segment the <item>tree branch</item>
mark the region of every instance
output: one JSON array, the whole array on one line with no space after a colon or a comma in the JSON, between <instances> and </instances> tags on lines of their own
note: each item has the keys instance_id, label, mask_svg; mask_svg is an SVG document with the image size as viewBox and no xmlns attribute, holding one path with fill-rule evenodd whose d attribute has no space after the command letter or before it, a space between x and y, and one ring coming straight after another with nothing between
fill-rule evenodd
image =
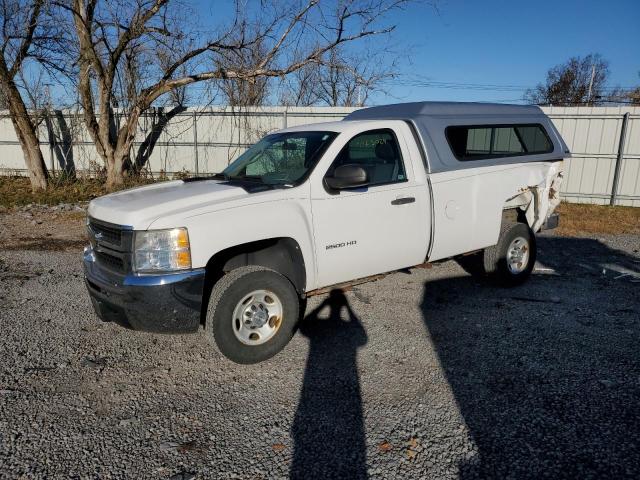
<instances>
[{"instance_id":1,"label":"tree branch","mask_svg":"<svg viewBox=\"0 0 640 480\"><path fill-rule=\"evenodd\" d=\"M129 26L119 38L118 43L116 47L110 56L110 61L107 69L110 71L115 69L124 51L132 40L139 37L147 31L156 30L151 27L146 27L146 23L151 20L169 0L154 0L152 6L142 13L137 12L132 19Z\"/></svg>"},{"instance_id":2,"label":"tree branch","mask_svg":"<svg viewBox=\"0 0 640 480\"><path fill-rule=\"evenodd\" d=\"M39 18L44 0L34 0L32 6L31 15L29 16L29 20L26 26L26 33L19 48L15 59L9 71L11 78L15 77L18 71L22 66L22 62L27 56L32 43L34 33L37 27Z\"/></svg>"}]
</instances>

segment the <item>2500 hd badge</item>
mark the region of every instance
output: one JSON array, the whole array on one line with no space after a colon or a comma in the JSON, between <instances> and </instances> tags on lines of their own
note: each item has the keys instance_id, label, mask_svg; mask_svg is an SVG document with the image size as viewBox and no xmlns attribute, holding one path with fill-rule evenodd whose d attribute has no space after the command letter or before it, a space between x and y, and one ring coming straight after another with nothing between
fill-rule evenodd
<instances>
[{"instance_id":1,"label":"2500 hd badge","mask_svg":"<svg viewBox=\"0 0 640 480\"><path fill-rule=\"evenodd\" d=\"M347 246L352 246L357 244L357 240L353 240L345 242L339 243L334 244L326 245L326 250L341 248Z\"/></svg>"}]
</instances>

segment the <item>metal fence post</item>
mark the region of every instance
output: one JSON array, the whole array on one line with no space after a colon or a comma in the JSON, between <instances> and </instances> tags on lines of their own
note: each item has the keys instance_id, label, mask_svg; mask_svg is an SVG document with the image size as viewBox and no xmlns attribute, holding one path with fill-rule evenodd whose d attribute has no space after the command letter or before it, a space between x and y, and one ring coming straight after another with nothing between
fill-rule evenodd
<instances>
[{"instance_id":1,"label":"metal fence post","mask_svg":"<svg viewBox=\"0 0 640 480\"><path fill-rule=\"evenodd\" d=\"M55 139L55 135L53 131L53 126L49 118L47 118L46 121L48 141L49 146L50 168L51 173L55 176L55 160L54 155ZM45 115L49 115L49 112L46 112Z\"/></svg>"},{"instance_id":2,"label":"metal fence post","mask_svg":"<svg viewBox=\"0 0 640 480\"><path fill-rule=\"evenodd\" d=\"M616 203L618 191L618 187L624 154L626 135L627 126L630 114L628 112L624 114L622 122L618 151L616 161L613 182L610 203L613 207Z\"/></svg>"},{"instance_id":3,"label":"metal fence post","mask_svg":"<svg viewBox=\"0 0 640 480\"><path fill-rule=\"evenodd\" d=\"M287 128L288 120L287 116L288 114L286 106L283 112L283 127L281 128L285 129Z\"/></svg>"},{"instance_id":4,"label":"metal fence post","mask_svg":"<svg viewBox=\"0 0 640 480\"><path fill-rule=\"evenodd\" d=\"M199 164L198 147L197 124L197 120L196 111L194 111L193 114L193 121L194 139L194 143L195 165L195 172L196 176L199 175Z\"/></svg>"},{"instance_id":5,"label":"metal fence post","mask_svg":"<svg viewBox=\"0 0 640 480\"><path fill-rule=\"evenodd\" d=\"M54 176L55 174L55 168L54 149L54 145L53 140L50 135L49 142L49 151L50 159L51 171Z\"/></svg>"}]
</instances>

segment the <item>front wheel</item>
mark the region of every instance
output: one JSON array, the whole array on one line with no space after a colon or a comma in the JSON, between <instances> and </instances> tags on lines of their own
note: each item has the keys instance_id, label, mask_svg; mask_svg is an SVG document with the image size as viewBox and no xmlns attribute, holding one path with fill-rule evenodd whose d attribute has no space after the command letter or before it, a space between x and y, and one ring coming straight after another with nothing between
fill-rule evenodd
<instances>
[{"instance_id":1,"label":"front wheel","mask_svg":"<svg viewBox=\"0 0 640 480\"><path fill-rule=\"evenodd\" d=\"M502 227L497 245L484 249L483 260L485 272L505 286L514 286L519 285L526 281L533 270L536 259L536 242L535 235L525 223L506 223Z\"/></svg>"},{"instance_id":2,"label":"front wheel","mask_svg":"<svg viewBox=\"0 0 640 480\"><path fill-rule=\"evenodd\" d=\"M290 281L276 271L258 266L248 266L233 270L220 279L213 287L208 305L205 328L208 337L214 341L221 353L234 362L244 364L251 364L263 361L275 355L287 345L292 336L300 314L298 295Z\"/></svg>"}]
</instances>

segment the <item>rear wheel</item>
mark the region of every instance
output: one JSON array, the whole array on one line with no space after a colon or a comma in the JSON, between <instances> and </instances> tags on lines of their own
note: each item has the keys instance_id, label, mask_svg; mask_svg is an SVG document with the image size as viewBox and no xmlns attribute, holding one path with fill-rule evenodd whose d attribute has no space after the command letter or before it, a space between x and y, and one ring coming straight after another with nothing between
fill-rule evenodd
<instances>
[{"instance_id":1,"label":"rear wheel","mask_svg":"<svg viewBox=\"0 0 640 480\"><path fill-rule=\"evenodd\" d=\"M300 314L300 307L297 294L291 282L276 271L257 266L248 266L233 270L220 279L213 287L208 305L205 329L208 336L225 356L236 363L249 364L260 362L272 357L285 347L292 336Z\"/></svg>"},{"instance_id":2,"label":"rear wheel","mask_svg":"<svg viewBox=\"0 0 640 480\"><path fill-rule=\"evenodd\" d=\"M536 242L535 235L525 223L505 223L502 227L497 245L485 249L483 255L484 271L505 286L518 286L528 279L533 269L536 258Z\"/></svg>"}]
</instances>

